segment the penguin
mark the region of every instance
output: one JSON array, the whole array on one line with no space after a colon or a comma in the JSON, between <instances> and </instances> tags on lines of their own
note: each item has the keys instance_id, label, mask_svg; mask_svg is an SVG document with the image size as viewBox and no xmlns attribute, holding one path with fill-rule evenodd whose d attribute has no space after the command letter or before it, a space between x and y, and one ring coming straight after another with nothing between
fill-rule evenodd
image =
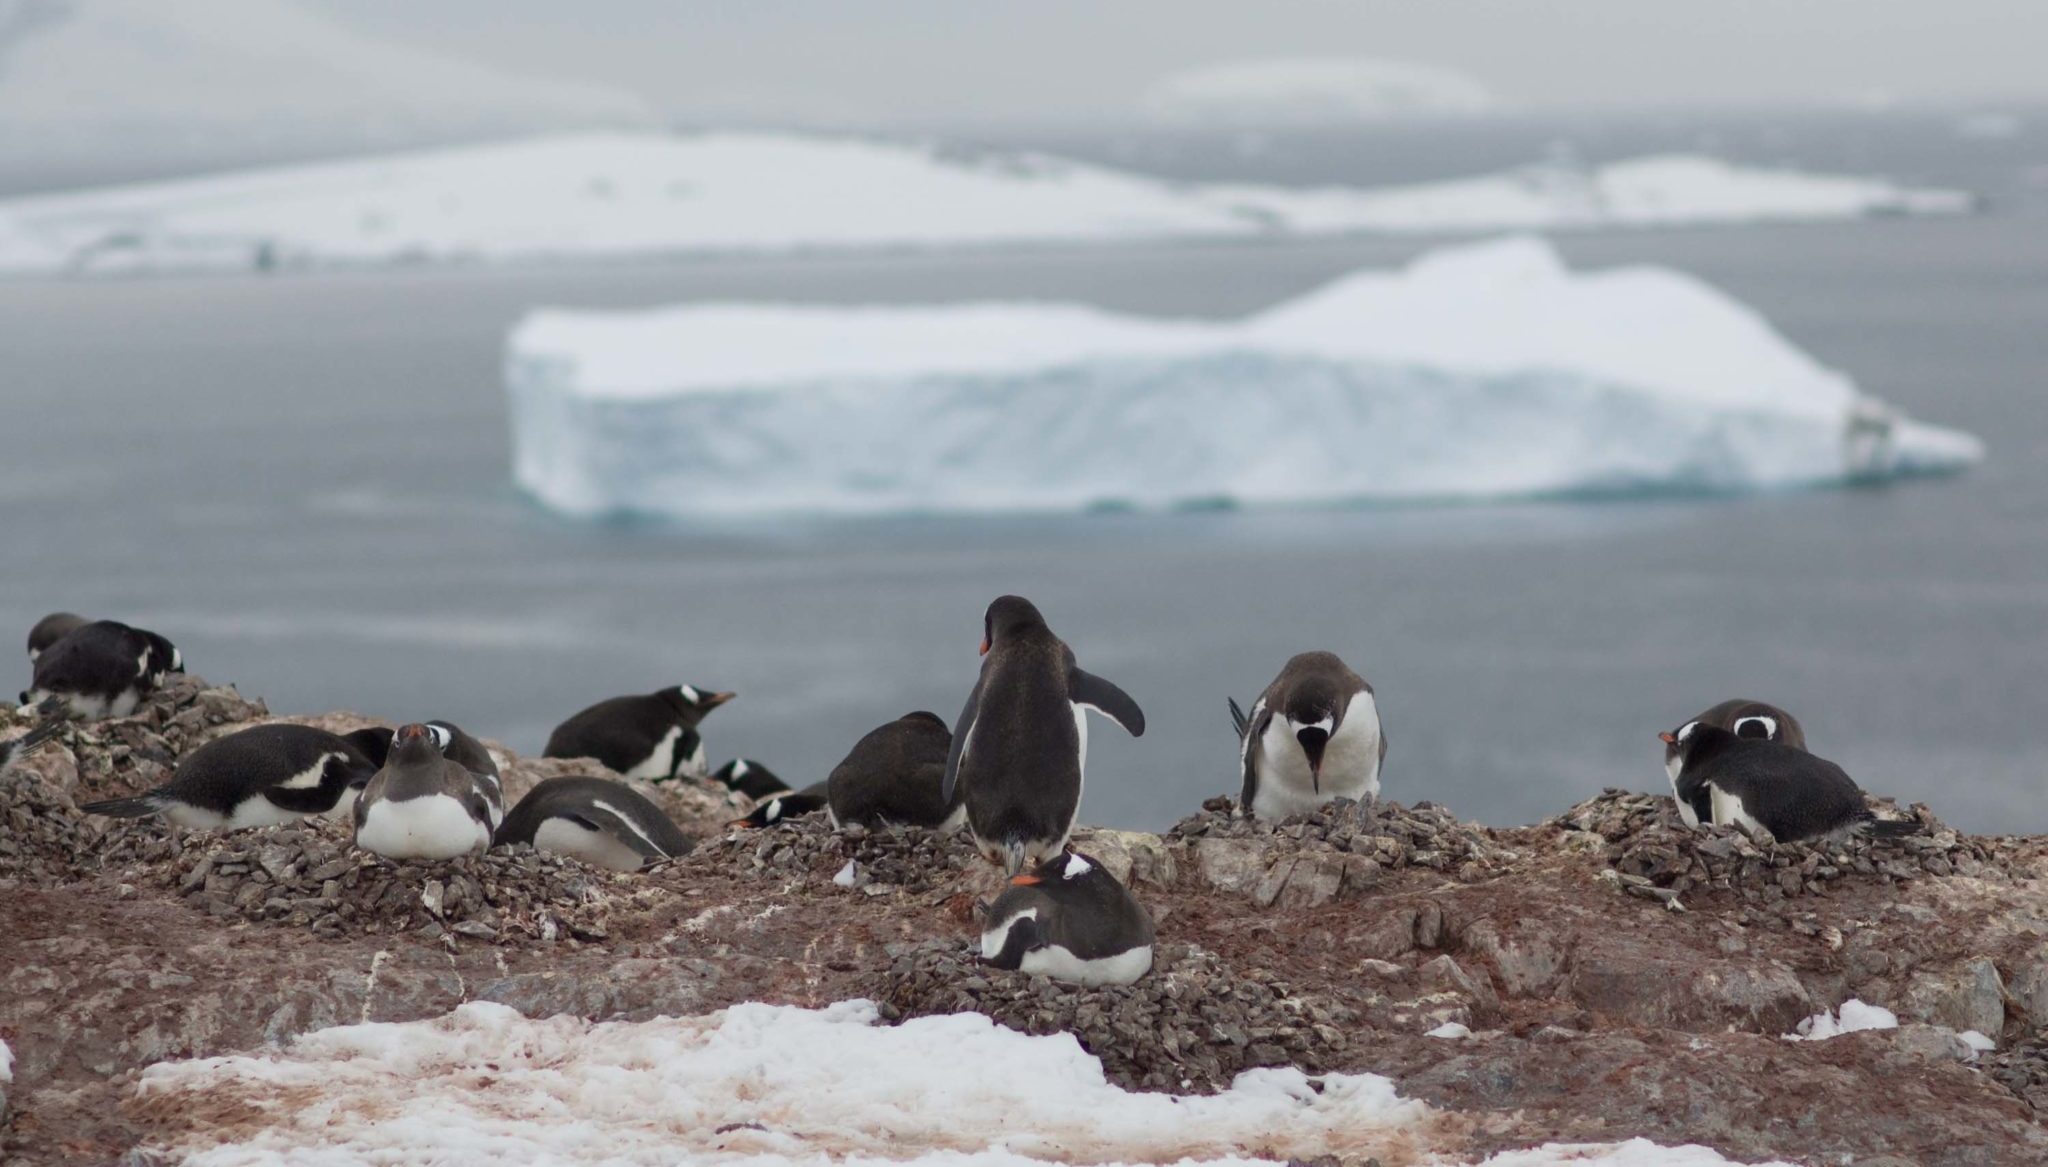
<instances>
[{"instance_id":1,"label":"penguin","mask_svg":"<svg viewBox=\"0 0 2048 1167\"><path fill-rule=\"evenodd\" d=\"M415 723L397 729L386 764L373 775L353 807L355 845L391 859L450 859L488 848L494 831L493 818L477 774L445 754L454 737L446 727Z\"/></svg>"},{"instance_id":2,"label":"penguin","mask_svg":"<svg viewBox=\"0 0 2048 1167\"><path fill-rule=\"evenodd\" d=\"M683 772L702 777L706 771L702 742L696 727L708 713L734 698L734 692L707 692L688 685L679 685L649 694L608 699L577 713L554 730L544 750L544 756L554 758L590 757L624 776L659 782L673 779Z\"/></svg>"},{"instance_id":3,"label":"penguin","mask_svg":"<svg viewBox=\"0 0 2048 1167\"><path fill-rule=\"evenodd\" d=\"M1003 595L985 611L981 670L957 721L940 792L941 803L950 806L963 785L967 818L981 853L1012 875L1063 850L1082 796L1086 743L1085 712L1091 709L1111 718L1134 736L1142 736L1146 721L1137 703L1116 685L1079 669L1073 651L1050 630L1037 608L1021 596Z\"/></svg>"},{"instance_id":4,"label":"penguin","mask_svg":"<svg viewBox=\"0 0 2048 1167\"><path fill-rule=\"evenodd\" d=\"M709 776L728 790L756 801L792 789L780 777L757 761L741 758L730 761Z\"/></svg>"},{"instance_id":5,"label":"penguin","mask_svg":"<svg viewBox=\"0 0 2048 1167\"><path fill-rule=\"evenodd\" d=\"M445 732L436 739L444 740L443 753L445 757L462 765L476 776L490 812L494 831L504 816L501 772L496 760L482 742L451 722L441 719L432 719L423 724ZM358 746L374 763L373 770L382 768L386 764L396 731L381 727L369 727L343 736ZM368 783L366 776L355 788L357 792Z\"/></svg>"},{"instance_id":6,"label":"penguin","mask_svg":"<svg viewBox=\"0 0 2048 1167\"><path fill-rule=\"evenodd\" d=\"M355 788L368 781L377 768L353 742L319 728L293 724L266 724L246 729L212 740L183 758L167 784L141 795L86 804L80 808L84 813L122 818L159 815L182 827L212 830L280 825L311 816L342 816L354 802Z\"/></svg>"},{"instance_id":7,"label":"penguin","mask_svg":"<svg viewBox=\"0 0 2048 1167\"><path fill-rule=\"evenodd\" d=\"M987 912L980 948L984 961L999 967L1084 985L1131 984L1151 970L1155 933L1151 916L1097 860L1078 852L1053 855L1031 873L1016 875Z\"/></svg>"},{"instance_id":8,"label":"penguin","mask_svg":"<svg viewBox=\"0 0 2048 1167\"><path fill-rule=\"evenodd\" d=\"M1808 749L1801 724L1791 714L1771 704L1747 699L1731 699L1717 704L1693 718L1690 722L1726 729L1741 737L1771 740L1802 751ZM1687 827L1696 827L1703 821L1713 821L1707 794L1701 790L1691 802L1677 796L1680 748L1677 742L1668 742L1665 747L1665 764L1681 819Z\"/></svg>"},{"instance_id":9,"label":"penguin","mask_svg":"<svg viewBox=\"0 0 2048 1167\"><path fill-rule=\"evenodd\" d=\"M4 776L11 767L42 743L56 735L63 728L64 722L56 720L45 720L20 737L0 743L0 776Z\"/></svg>"},{"instance_id":10,"label":"penguin","mask_svg":"<svg viewBox=\"0 0 2048 1167\"><path fill-rule=\"evenodd\" d=\"M40 705L52 702L76 716L88 719L127 716L171 674L184 672L182 656L170 641L158 634L113 621L98 621L80 625L43 649L34 662L31 689L22 695L22 704Z\"/></svg>"},{"instance_id":11,"label":"penguin","mask_svg":"<svg viewBox=\"0 0 2048 1167\"><path fill-rule=\"evenodd\" d=\"M70 632L89 623L83 617L67 612L57 612L46 616L37 622L28 635L26 652L32 666L42 653Z\"/></svg>"},{"instance_id":12,"label":"penguin","mask_svg":"<svg viewBox=\"0 0 2048 1167\"><path fill-rule=\"evenodd\" d=\"M1744 825L1765 830L1779 843L1851 833L1885 839L1920 833L1925 827L1919 821L1880 819L1869 809L1862 790L1837 764L1768 738L1740 736L1730 730L1690 721L1675 731L1658 735L1667 745L1679 748L1677 790L1680 802L1697 804L1699 794L1706 793L1712 821L1718 825Z\"/></svg>"},{"instance_id":13,"label":"penguin","mask_svg":"<svg viewBox=\"0 0 2048 1167\"><path fill-rule=\"evenodd\" d=\"M495 844L529 843L538 850L568 855L591 865L617 871L637 871L650 863L685 855L695 845L658 806L623 783L603 778L569 776L552 778L537 784L511 811L495 834Z\"/></svg>"},{"instance_id":14,"label":"penguin","mask_svg":"<svg viewBox=\"0 0 2048 1167\"><path fill-rule=\"evenodd\" d=\"M957 784L949 798L942 794L952 739L943 719L928 711L915 711L865 734L826 779L828 809L835 827L850 825L873 827L888 823L951 831L965 821L965 788Z\"/></svg>"},{"instance_id":15,"label":"penguin","mask_svg":"<svg viewBox=\"0 0 2048 1167\"><path fill-rule=\"evenodd\" d=\"M746 815L727 823L728 828L759 829L826 809L828 805L828 783L818 782L799 791L783 791L771 794L754 805Z\"/></svg>"},{"instance_id":16,"label":"penguin","mask_svg":"<svg viewBox=\"0 0 2048 1167\"><path fill-rule=\"evenodd\" d=\"M1369 803L1377 800L1386 745L1373 687L1333 653L1317 651L1294 655L1253 705L1248 718L1232 699L1229 707L1240 739L1241 811L1256 818L1278 819L1311 812L1332 799L1347 798Z\"/></svg>"}]
</instances>

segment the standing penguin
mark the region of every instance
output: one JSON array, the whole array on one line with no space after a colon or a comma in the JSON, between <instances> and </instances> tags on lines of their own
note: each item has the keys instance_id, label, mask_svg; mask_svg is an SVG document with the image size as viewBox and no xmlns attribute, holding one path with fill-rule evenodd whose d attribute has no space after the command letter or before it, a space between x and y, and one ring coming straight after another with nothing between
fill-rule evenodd
<instances>
[{"instance_id":1,"label":"standing penguin","mask_svg":"<svg viewBox=\"0 0 2048 1167\"><path fill-rule=\"evenodd\" d=\"M735 697L732 692L707 692L686 684L643 695L612 698L580 711L553 730L543 755L550 758L588 757L627 777L666 782L681 773L705 775L704 749L696 727L707 714Z\"/></svg>"},{"instance_id":2,"label":"standing penguin","mask_svg":"<svg viewBox=\"0 0 2048 1167\"><path fill-rule=\"evenodd\" d=\"M373 776L354 805L354 836L357 847L394 859L447 859L486 849L492 839L494 819L476 773L443 753L454 738L448 729L426 724L409 724L396 731L386 765Z\"/></svg>"},{"instance_id":3,"label":"standing penguin","mask_svg":"<svg viewBox=\"0 0 2048 1167\"><path fill-rule=\"evenodd\" d=\"M512 810L494 836L497 844L529 843L538 850L565 854L593 865L616 871L638 871L649 863L680 856L691 850L694 844L658 806L623 783L596 777L567 776L548 779L536 785Z\"/></svg>"},{"instance_id":4,"label":"standing penguin","mask_svg":"<svg viewBox=\"0 0 2048 1167\"><path fill-rule=\"evenodd\" d=\"M967 818L981 853L1014 876L1027 865L1060 853L1071 830L1082 795L1086 744L1085 711L1092 709L1113 719L1134 736L1142 736L1146 724L1140 707L1116 685L1081 670L1071 649L1052 632L1037 609L1025 598L1009 595L991 602L985 613L981 671L956 724L940 794L942 803L951 804L958 788L964 787Z\"/></svg>"},{"instance_id":5,"label":"standing penguin","mask_svg":"<svg viewBox=\"0 0 2048 1167\"><path fill-rule=\"evenodd\" d=\"M89 719L127 716L172 673L183 672L182 656L172 643L158 634L113 621L98 621L77 626L42 650L35 660L31 689L22 695L22 703L38 705L54 701L73 715Z\"/></svg>"},{"instance_id":6,"label":"standing penguin","mask_svg":"<svg viewBox=\"0 0 2048 1167\"><path fill-rule=\"evenodd\" d=\"M315 815L344 815L351 809L357 791L378 769L352 741L318 728L293 724L258 725L212 740L183 758L167 784L137 796L90 803L79 808L85 813L132 819L158 814L181 826L198 829L236 829L284 824Z\"/></svg>"},{"instance_id":7,"label":"standing penguin","mask_svg":"<svg viewBox=\"0 0 2048 1167\"><path fill-rule=\"evenodd\" d=\"M1674 732L1660 733L1659 739L1678 749L1677 795L1681 803L1696 803L1700 793L1706 793L1712 821L1718 825L1742 825L1765 830L1779 843L1848 832L1882 838L1916 834L1925 828L1919 821L1879 819L1869 808L1861 789L1837 764L1782 743L1759 737L1745 737L1719 727L1691 721Z\"/></svg>"},{"instance_id":8,"label":"standing penguin","mask_svg":"<svg viewBox=\"0 0 2048 1167\"><path fill-rule=\"evenodd\" d=\"M1154 926L1147 910L1098 862L1078 852L1053 855L1030 874L1018 875L988 910L980 944L983 958L993 965L1084 985L1131 984L1149 972L1153 959Z\"/></svg>"},{"instance_id":9,"label":"standing penguin","mask_svg":"<svg viewBox=\"0 0 2048 1167\"><path fill-rule=\"evenodd\" d=\"M1740 737L1770 740L1801 751L1808 749L1802 726L1790 713L1771 704L1747 699L1730 699L1717 704L1692 719L1690 723L1725 729ZM1681 748L1675 740L1665 744L1665 764L1681 819L1689 827L1712 821L1711 808L1705 790L1697 791L1692 800L1677 795Z\"/></svg>"},{"instance_id":10,"label":"standing penguin","mask_svg":"<svg viewBox=\"0 0 2048 1167\"><path fill-rule=\"evenodd\" d=\"M32 666L41 654L70 632L89 623L83 617L67 612L57 612L44 617L31 629L27 641L27 654Z\"/></svg>"},{"instance_id":11,"label":"standing penguin","mask_svg":"<svg viewBox=\"0 0 2048 1167\"><path fill-rule=\"evenodd\" d=\"M1277 819L1310 812L1336 797L1368 802L1377 800L1386 747L1373 687L1331 652L1311 652L1294 655L1256 701L1248 718L1232 700L1229 707L1240 738L1241 811L1258 818Z\"/></svg>"},{"instance_id":12,"label":"standing penguin","mask_svg":"<svg viewBox=\"0 0 2048 1167\"><path fill-rule=\"evenodd\" d=\"M55 720L45 720L20 737L0 743L0 776L4 776L13 765L43 742L51 738L63 728L63 722Z\"/></svg>"}]
</instances>

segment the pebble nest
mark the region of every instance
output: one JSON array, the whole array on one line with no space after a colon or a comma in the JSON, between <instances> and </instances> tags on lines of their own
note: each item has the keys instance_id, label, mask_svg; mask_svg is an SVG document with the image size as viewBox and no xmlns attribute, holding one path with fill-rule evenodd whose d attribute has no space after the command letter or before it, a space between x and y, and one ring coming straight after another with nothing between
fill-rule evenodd
<instances>
[{"instance_id":1,"label":"pebble nest","mask_svg":"<svg viewBox=\"0 0 2048 1167\"><path fill-rule=\"evenodd\" d=\"M1689 893L1728 893L1748 902L1779 900L1802 895L1827 895L1828 884L1851 879L1889 883L1952 875L2008 879L2007 858L1996 838L1966 836L1936 821L1927 807L1915 803L1909 815L1927 826L1924 834L1884 840L1856 838L1777 843L1732 827L1686 827L1669 797L1610 789L1551 820L1551 825L1594 834L1604 841L1604 858L1626 893L1667 903ZM1885 817L1902 817L1895 807L1883 803Z\"/></svg>"},{"instance_id":2,"label":"pebble nest","mask_svg":"<svg viewBox=\"0 0 2048 1167\"><path fill-rule=\"evenodd\" d=\"M451 935L506 944L606 940L602 917L610 874L520 845L448 861L394 861L355 848L344 823L316 823L253 831L218 833L159 829L153 835L137 831L111 841L103 857L110 875L124 883L163 889L210 916L307 929L324 937L411 933L429 941Z\"/></svg>"},{"instance_id":3,"label":"pebble nest","mask_svg":"<svg viewBox=\"0 0 2048 1167\"><path fill-rule=\"evenodd\" d=\"M1238 816L1232 799L1221 797L1204 801L1201 812L1177 822L1164 836L1169 843L1205 837L1284 840L1295 850L1327 849L1366 855L1384 869L1422 868L1453 873L1466 880L1483 878L1515 859L1515 854L1496 843L1485 828L1459 821L1448 809L1426 801L1409 807L1393 802L1362 803L1349 799L1335 799L1309 814L1274 821Z\"/></svg>"},{"instance_id":4,"label":"pebble nest","mask_svg":"<svg viewBox=\"0 0 2048 1167\"><path fill-rule=\"evenodd\" d=\"M1108 1079L1128 1089L1210 1093L1226 1088L1241 1070L1265 1066L1295 1066L1314 1073L1341 1065L1349 1030L1358 1028L1358 1016L1345 1006L1294 993L1287 983L1265 970L1235 973L1212 954L1185 944L1157 945L1153 970L1133 985L1085 987L988 966L956 943L932 941L891 948L891 966L867 990L886 1021L975 1010L1012 1029L1035 1035L1072 1033L1086 1050L1100 1059Z\"/></svg>"},{"instance_id":5,"label":"pebble nest","mask_svg":"<svg viewBox=\"0 0 2048 1167\"><path fill-rule=\"evenodd\" d=\"M966 831L939 832L915 827L884 826L880 828L835 830L824 813L815 813L757 830L733 830L720 837L704 840L692 854L692 862L709 863L745 876L785 875L798 871L829 880L841 874L848 862L854 863L853 886L873 896L893 890L920 893L949 888L981 861Z\"/></svg>"},{"instance_id":6,"label":"pebble nest","mask_svg":"<svg viewBox=\"0 0 2048 1167\"><path fill-rule=\"evenodd\" d=\"M1981 1070L2004 1086L2038 1113L2048 1110L2048 1031L2040 1031L2003 1049L1981 1055L1977 1064Z\"/></svg>"}]
</instances>

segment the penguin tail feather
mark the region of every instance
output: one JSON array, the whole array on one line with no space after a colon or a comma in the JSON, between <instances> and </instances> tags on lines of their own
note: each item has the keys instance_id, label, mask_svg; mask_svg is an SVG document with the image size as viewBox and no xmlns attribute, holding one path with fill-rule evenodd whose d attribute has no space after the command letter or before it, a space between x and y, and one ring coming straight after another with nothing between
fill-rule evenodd
<instances>
[{"instance_id":1,"label":"penguin tail feather","mask_svg":"<svg viewBox=\"0 0 2048 1167\"><path fill-rule=\"evenodd\" d=\"M1885 819L1873 816L1860 825L1857 833L1869 838L1878 839L1886 839L1906 837L1924 833L1928 825L1916 819L1906 820Z\"/></svg>"},{"instance_id":2,"label":"penguin tail feather","mask_svg":"<svg viewBox=\"0 0 2048 1167\"><path fill-rule=\"evenodd\" d=\"M1238 738L1242 740L1247 732L1249 724L1247 715L1233 698L1227 698L1230 711Z\"/></svg>"},{"instance_id":3,"label":"penguin tail feather","mask_svg":"<svg viewBox=\"0 0 2048 1167\"><path fill-rule=\"evenodd\" d=\"M68 724L61 720L52 720L46 719L23 736L7 743L13 750L25 752L56 736Z\"/></svg>"},{"instance_id":4,"label":"penguin tail feather","mask_svg":"<svg viewBox=\"0 0 2048 1167\"><path fill-rule=\"evenodd\" d=\"M152 795L142 795L134 797L101 801L83 805L79 808L83 813L121 818L140 818L154 814L162 809L162 800Z\"/></svg>"}]
</instances>

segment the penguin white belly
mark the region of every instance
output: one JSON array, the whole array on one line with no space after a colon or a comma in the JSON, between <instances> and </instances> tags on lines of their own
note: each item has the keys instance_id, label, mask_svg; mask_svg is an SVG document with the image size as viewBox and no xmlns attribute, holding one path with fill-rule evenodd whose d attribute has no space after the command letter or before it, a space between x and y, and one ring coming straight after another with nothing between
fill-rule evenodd
<instances>
[{"instance_id":1,"label":"penguin white belly","mask_svg":"<svg viewBox=\"0 0 2048 1167\"><path fill-rule=\"evenodd\" d=\"M1308 813L1339 796L1365 802L1376 798L1379 788L1379 724L1369 696L1361 694L1364 709L1355 704L1325 748L1320 784L1311 773L1306 754L1283 718L1275 717L1261 738L1257 760L1257 780L1252 809L1256 816L1273 820Z\"/></svg>"},{"instance_id":2,"label":"penguin white belly","mask_svg":"<svg viewBox=\"0 0 2048 1167\"><path fill-rule=\"evenodd\" d=\"M966 822L966 808L964 803L954 809L942 823L935 829L942 833L950 833L958 831ZM836 817L834 823L836 829Z\"/></svg>"},{"instance_id":3,"label":"penguin white belly","mask_svg":"<svg viewBox=\"0 0 2048 1167\"><path fill-rule=\"evenodd\" d=\"M624 772L625 777L652 781L667 779L672 771L674 753L683 731L680 726L672 726L656 743L647 757Z\"/></svg>"},{"instance_id":4,"label":"penguin white belly","mask_svg":"<svg viewBox=\"0 0 2048 1167\"><path fill-rule=\"evenodd\" d=\"M601 831L593 830L567 819L550 818L543 821L535 831L533 845L537 850L567 855L592 865L616 871L638 871L643 865L643 859L639 852Z\"/></svg>"},{"instance_id":5,"label":"penguin white belly","mask_svg":"<svg viewBox=\"0 0 2048 1167\"><path fill-rule=\"evenodd\" d=\"M678 772L699 779L709 778L709 769L703 741L700 735L694 748L689 756L682 761L678 768Z\"/></svg>"},{"instance_id":6,"label":"penguin white belly","mask_svg":"<svg viewBox=\"0 0 2048 1167\"><path fill-rule=\"evenodd\" d=\"M1139 946L1108 957L1083 959L1056 944L1025 953L1020 966L1023 972L1081 985L1130 984L1144 976L1151 969L1153 953L1150 945Z\"/></svg>"},{"instance_id":7,"label":"penguin white belly","mask_svg":"<svg viewBox=\"0 0 2048 1167\"><path fill-rule=\"evenodd\" d=\"M227 816L208 809L171 801L162 811L163 817L174 824L190 829L211 830L232 830L283 825L299 821L306 816L300 812L284 809L260 794L243 799Z\"/></svg>"},{"instance_id":8,"label":"penguin white belly","mask_svg":"<svg viewBox=\"0 0 2048 1167\"><path fill-rule=\"evenodd\" d=\"M1380 745L1380 722L1372 695L1362 692L1353 699L1338 730L1325 747L1321 784L1325 799L1340 797L1366 802L1376 800L1379 791Z\"/></svg>"},{"instance_id":9,"label":"penguin white belly","mask_svg":"<svg viewBox=\"0 0 2048 1167\"><path fill-rule=\"evenodd\" d=\"M1715 824L1745 826L1771 834L1762 824L1747 812L1740 798L1726 793L1710 784L1712 816Z\"/></svg>"},{"instance_id":10,"label":"penguin white belly","mask_svg":"<svg viewBox=\"0 0 2048 1167\"><path fill-rule=\"evenodd\" d=\"M354 807L362 791L360 787L350 786L341 793L335 807L319 817L332 820L352 821Z\"/></svg>"},{"instance_id":11,"label":"penguin white belly","mask_svg":"<svg viewBox=\"0 0 2048 1167\"><path fill-rule=\"evenodd\" d=\"M1682 822L1688 827L1697 827L1699 823L1698 817L1689 801L1680 796L1678 789L1678 781L1682 766L1682 759L1672 758L1666 762L1667 773L1671 783L1673 794Z\"/></svg>"},{"instance_id":12,"label":"penguin white belly","mask_svg":"<svg viewBox=\"0 0 2048 1167\"><path fill-rule=\"evenodd\" d=\"M486 848L491 838L485 825L472 817L464 803L443 793L403 801L379 800L369 807L356 834L357 846L392 859L450 859Z\"/></svg>"}]
</instances>

